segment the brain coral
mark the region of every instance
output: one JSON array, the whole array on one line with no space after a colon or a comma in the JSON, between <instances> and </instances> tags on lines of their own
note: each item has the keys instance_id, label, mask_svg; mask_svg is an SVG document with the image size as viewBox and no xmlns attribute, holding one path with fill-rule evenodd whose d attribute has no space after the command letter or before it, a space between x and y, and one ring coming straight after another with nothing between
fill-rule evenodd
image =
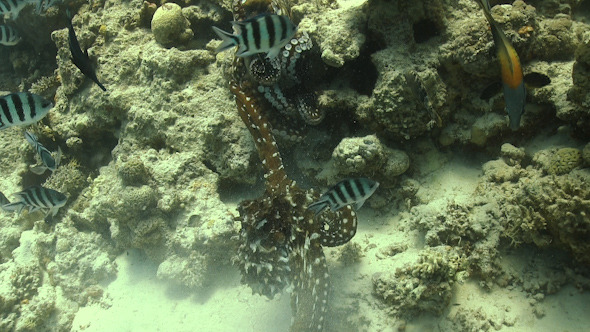
<instances>
[{"instance_id":1,"label":"brain coral","mask_svg":"<svg viewBox=\"0 0 590 332\"><path fill-rule=\"evenodd\" d=\"M579 149L573 148L562 148L557 151L552 157L549 164L547 171L550 174L554 174L559 175L566 174L582 164L582 154Z\"/></svg>"}]
</instances>

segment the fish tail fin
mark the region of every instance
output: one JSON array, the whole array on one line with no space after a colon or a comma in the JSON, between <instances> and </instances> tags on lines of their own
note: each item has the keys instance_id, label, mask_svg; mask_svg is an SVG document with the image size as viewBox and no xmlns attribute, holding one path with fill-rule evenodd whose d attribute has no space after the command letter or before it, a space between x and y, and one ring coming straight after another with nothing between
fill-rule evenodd
<instances>
[{"instance_id":1,"label":"fish tail fin","mask_svg":"<svg viewBox=\"0 0 590 332\"><path fill-rule=\"evenodd\" d=\"M37 137L35 135L28 131L25 131L25 137L28 143L29 142L34 148L36 145Z\"/></svg>"},{"instance_id":2,"label":"fish tail fin","mask_svg":"<svg viewBox=\"0 0 590 332\"><path fill-rule=\"evenodd\" d=\"M520 128L521 114L509 114L509 124L510 128L512 131L516 131Z\"/></svg>"},{"instance_id":3,"label":"fish tail fin","mask_svg":"<svg viewBox=\"0 0 590 332\"><path fill-rule=\"evenodd\" d=\"M327 201L325 200L320 200L316 202L311 204L307 207L307 210L314 212L314 216L316 216L318 215L326 209L327 209L329 205Z\"/></svg>"},{"instance_id":4,"label":"fish tail fin","mask_svg":"<svg viewBox=\"0 0 590 332\"><path fill-rule=\"evenodd\" d=\"M2 209L6 211L17 211L18 214L20 214L25 206L25 205L23 202L19 201L15 202L2 205Z\"/></svg>"},{"instance_id":5,"label":"fish tail fin","mask_svg":"<svg viewBox=\"0 0 590 332\"><path fill-rule=\"evenodd\" d=\"M0 192L0 206L4 207L2 206L6 205L11 203L10 202L2 192Z\"/></svg>"},{"instance_id":6,"label":"fish tail fin","mask_svg":"<svg viewBox=\"0 0 590 332\"><path fill-rule=\"evenodd\" d=\"M212 27L216 34L221 38L223 42L222 43L216 50L217 53L224 51L230 48L239 44L239 42L238 37L214 26Z\"/></svg>"}]
</instances>

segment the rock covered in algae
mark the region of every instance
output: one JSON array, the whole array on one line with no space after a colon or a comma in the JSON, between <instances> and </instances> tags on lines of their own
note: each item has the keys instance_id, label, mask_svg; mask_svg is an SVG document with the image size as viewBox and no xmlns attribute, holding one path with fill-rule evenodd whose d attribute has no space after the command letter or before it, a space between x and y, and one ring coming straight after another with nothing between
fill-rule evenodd
<instances>
[{"instance_id":1,"label":"rock covered in algae","mask_svg":"<svg viewBox=\"0 0 590 332\"><path fill-rule=\"evenodd\" d=\"M487 113L487 114L477 119L472 126L471 131L471 142L475 144L480 146L484 146L489 139L493 137L506 130L506 121L505 116L495 113Z\"/></svg>"},{"instance_id":2,"label":"rock covered in algae","mask_svg":"<svg viewBox=\"0 0 590 332\"><path fill-rule=\"evenodd\" d=\"M470 272L471 276L476 276L486 283L492 282L500 273L496 248L499 246L502 227L498 219L500 215L500 207L493 197L477 193L472 199L444 202L442 198L436 199L426 204L416 206L411 209L410 226L424 233L424 242L431 247L446 246L452 246L454 251L461 257L463 263L462 268ZM441 204L445 207L440 209Z\"/></svg>"},{"instance_id":3,"label":"rock covered in algae","mask_svg":"<svg viewBox=\"0 0 590 332\"><path fill-rule=\"evenodd\" d=\"M509 165L514 166L520 164L525 157L526 156L524 148L518 148L513 145L509 143L504 143L501 147L501 154L504 161Z\"/></svg>"},{"instance_id":4,"label":"rock covered in algae","mask_svg":"<svg viewBox=\"0 0 590 332\"><path fill-rule=\"evenodd\" d=\"M389 306L388 311L393 315L406 317L426 312L441 314L452 298L452 287L457 280L462 280L464 272L464 260L456 250L448 246L436 246L438 247L427 248L420 253L418 259L393 273L385 273L373 275L373 293Z\"/></svg>"},{"instance_id":5,"label":"rock covered in algae","mask_svg":"<svg viewBox=\"0 0 590 332\"><path fill-rule=\"evenodd\" d=\"M378 180L391 181L397 176L401 175L409 168L410 160L407 154L400 150L389 148L379 140L376 135L370 135L363 137L358 137L344 138L333 151L332 156L332 160L337 172L343 176L365 176L369 175L373 176Z\"/></svg>"},{"instance_id":6,"label":"rock covered in algae","mask_svg":"<svg viewBox=\"0 0 590 332\"><path fill-rule=\"evenodd\" d=\"M586 166L590 166L590 143L588 143L588 145L587 143L583 149L582 154L582 156Z\"/></svg>"},{"instance_id":7,"label":"rock covered in algae","mask_svg":"<svg viewBox=\"0 0 590 332\"><path fill-rule=\"evenodd\" d=\"M582 164L582 154L580 150L575 148L563 148L556 151L554 155L552 156L550 164L547 170L548 174L553 174L560 175L568 173Z\"/></svg>"},{"instance_id":8,"label":"rock covered in algae","mask_svg":"<svg viewBox=\"0 0 590 332\"><path fill-rule=\"evenodd\" d=\"M151 30L157 42L164 46L169 47L185 44L193 37L193 32L190 27L190 23L187 18L185 18L179 5L174 3L168 2L158 8L153 15L151 23Z\"/></svg>"},{"instance_id":9,"label":"rock covered in algae","mask_svg":"<svg viewBox=\"0 0 590 332\"><path fill-rule=\"evenodd\" d=\"M149 183L151 177L149 171L145 166L142 160L137 156L131 157L133 158L128 158L126 162L121 162L118 168L118 174L122 181L123 185L130 186L138 186Z\"/></svg>"},{"instance_id":10,"label":"rock covered in algae","mask_svg":"<svg viewBox=\"0 0 590 332\"><path fill-rule=\"evenodd\" d=\"M299 29L307 31L313 40L319 44L322 61L328 65L334 67L341 67L347 62L354 60L360 55L361 49L366 39L366 35L363 27L365 26L367 6L366 2L350 5L340 7L336 2L332 2L331 10L327 10L310 4L303 4L292 7L293 16L298 17L306 16L299 25Z\"/></svg>"},{"instance_id":11,"label":"rock covered in algae","mask_svg":"<svg viewBox=\"0 0 590 332\"><path fill-rule=\"evenodd\" d=\"M548 149L542 150L534 154L533 158L533 162L539 166L545 173L552 175L562 175L570 172L581 165L583 162L582 152L576 148L552 148Z\"/></svg>"},{"instance_id":12,"label":"rock covered in algae","mask_svg":"<svg viewBox=\"0 0 590 332\"><path fill-rule=\"evenodd\" d=\"M170 256L158 266L157 277L164 280L186 287L196 289L203 286L202 285L204 278L203 274L206 269L204 265L205 263L205 257L197 252L193 252L193 254L188 257L179 257L175 255Z\"/></svg>"},{"instance_id":13,"label":"rock covered in algae","mask_svg":"<svg viewBox=\"0 0 590 332\"><path fill-rule=\"evenodd\" d=\"M577 169L571 170L571 165L566 164L567 173L550 175L545 175L557 153L541 154L542 151L535 154L533 161L537 162L538 168L529 167L522 169L519 165L511 166L504 164L503 168L495 167L484 167L484 180L479 184L478 191L487 193L496 200L499 207L498 219L504 230L502 235L510 240L513 244L532 243L540 247L556 247L564 249L572 253L575 258L586 265L590 264L590 247L587 242L578 235L590 233L590 190L587 184L590 179L590 174L584 169ZM492 174L501 169L504 173L506 168L517 169L519 179L505 179L503 183L498 176ZM538 163L542 156L548 161L544 164ZM562 169L564 163L560 161L556 169ZM546 151L560 151L558 150L543 150Z\"/></svg>"},{"instance_id":14,"label":"rock covered in algae","mask_svg":"<svg viewBox=\"0 0 590 332\"><path fill-rule=\"evenodd\" d=\"M576 50L575 55L575 61L573 66L572 75L573 86L569 92L568 95L576 104L583 107L577 108L579 112L578 114L585 118L589 118L590 114L588 105L590 105L590 31L585 31L581 37L581 41ZM579 121L582 119L577 119L575 120Z\"/></svg>"}]
</instances>

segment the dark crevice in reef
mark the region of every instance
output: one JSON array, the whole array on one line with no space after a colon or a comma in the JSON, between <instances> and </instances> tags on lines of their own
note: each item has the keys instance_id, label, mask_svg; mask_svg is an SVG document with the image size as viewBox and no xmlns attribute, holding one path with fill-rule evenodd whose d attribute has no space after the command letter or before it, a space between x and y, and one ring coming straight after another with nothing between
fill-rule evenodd
<instances>
[{"instance_id":1,"label":"dark crevice in reef","mask_svg":"<svg viewBox=\"0 0 590 332\"><path fill-rule=\"evenodd\" d=\"M241 183L234 181L226 179L220 179L218 186L218 193L221 201L227 204L237 203L243 200L253 199L261 195L264 191L264 183L262 174L255 184Z\"/></svg>"},{"instance_id":2,"label":"dark crevice in reef","mask_svg":"<svg viewBox=\"0 0 590 332\"><path fill-rule=\"evenodd\" d=\"M217 167L210 161L205 159L203 160L202 161L204 166L211 171L215 173L219 174Z\"/></svg>"},{"instance_id":3,"label":"dark crevice in reef","mask_svg":"<svg viewBox=\"0 0 590 332\"><path fill-rule=\"evenodd\" d=\"M378 77L378 72L371 60L371 54L375 52L368 47L364 47L361 52L358 58L348 64L352 70L352 74L355 79L351 80L351 88L362 95L370 96L374 90Z\"/></svg>"},{"instance_id":4,"label":"dark crevice in reef","mask_svg":"<svg viewBox=\"0 0 590 332\"><path fill-rule=\"evenodd\" d=\"M91 170L97 170L101 167L107 165L112 159L111 151L113 150L118 143L118 139L112 131L104 131L100 132L87 132L80 135L80 139L82 140L82 146L79 154L75 154L75 156L82 166ZM68 151L64 150L64 154L68 155ZM120 127L120 123L114 126L116 127Z\"/></svg>"},{"instance_id":5,"label":"dark crevice in reef","mask_svg":"<svg viewBox=\"0 0 590 332\"><path fill-rule=\"evenodd\" d=\"M331 68L327 69L327 77L326 81L332 86L338 86L347 85L358 93L362 95L370 96L374 90L378 77L378 72L371 59L372 54L380 50L377 43L366 42L361 49L359 56L355 59L345 63L343 67L339 68Z\"/></svg>"},{"instance_id":6,"label":"dark crevice in reef","mask_svg":"<svg viewBox=\"0 0 590 332\"><path fill-rule=\"evenodd\" d=\"M432 38L440 35L440 31L436 23L431 20L427 18L416 22L412 24L413 35L414 41L419 44L427 41Z\"/></svg>"}]
</instances>

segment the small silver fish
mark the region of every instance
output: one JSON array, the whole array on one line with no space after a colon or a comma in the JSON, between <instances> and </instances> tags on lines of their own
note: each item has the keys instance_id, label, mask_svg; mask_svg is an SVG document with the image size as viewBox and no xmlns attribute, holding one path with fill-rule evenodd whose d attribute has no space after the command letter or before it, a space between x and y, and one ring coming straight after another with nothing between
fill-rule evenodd
<instances>
[{"instance_id":1,"label":"small silver fish","mask_svg":"<svg viewBox=\"0 0 590 332\"><path fill-rule=\"evenodd\" d=\"M224 41L215 51L220 52L235 46L239 47L235 56L244 57L260 53L267 53L267 58L272 59L276 57L282 49L297 32L297 28L287 16L266 13L244 21L233 21L231 22L236 32L235 34L231 34L216 27L212 27L216 34Z\"/></svg>"},{"instance_id":2,"label":"small silver fish","mask_svg":"<svg viewBox=\"0 0 590 332\"><path fill-rule=\"evenodd\" d=\"M67 200L67 196L55 190L38 186L33 186L12 195L17 197L17 199L11 203L3 205L2 208L7 211L17 211L19 214L23 209L27 208L30 213L40 210L47 210L46 217L52 217L56 215L60 207L64 206Z\"/></svg>"},{"instance_id":3,"label":"small silver fish","mask_svg":"<svg viewBox=\"0 0 590 332\"><path fill-rule=\"evenodd\" d=\"M8 25L0 25L0 44L7 46L13 46L19 43L21 39L16 29Z\"/></svg>"},{"instance_id":4,"label":"small silver fish","mask_svg":"<svg viewBox=\"0 0 590 332\"><path fill-rule=\"evenodd\" d=\"M379 183L367 178L353 178L343 180L335 185L320 197L318 201L313 203L308 206L308 209L314 212L316 216L329 207L333 212L347 205L353 205L356 210L360 209L366 200L375 192L379 185Z\"/></svg>"},{"instance_id":5,"label":"small silver fish","mask_svg":"<svg viewBox=\"0 0 590 332\"><path fill-rule=\"evenodd\" d=\"M44 117L53 106L51 102L38 95L27 92L19 92L0 97L0 130L13 126L22 126L35 123Z\"/></svg>"},{"instance_id":6,"label":"small silver fish","mask_svg":"<svg viewBox=\"0 0 590 332\"><path fill-rule=\"evenodd\" d=\"M28 131L25 131L25 138L32 146L36 151L40 158L42 163L42 165L35 166L30 168L32 172L38 175L42 174L48 169L53 172L59 165L62 153L59 147L55 158L52 156L51 152L40 143L35 135Z\"/></svg>"}]
</instances>

